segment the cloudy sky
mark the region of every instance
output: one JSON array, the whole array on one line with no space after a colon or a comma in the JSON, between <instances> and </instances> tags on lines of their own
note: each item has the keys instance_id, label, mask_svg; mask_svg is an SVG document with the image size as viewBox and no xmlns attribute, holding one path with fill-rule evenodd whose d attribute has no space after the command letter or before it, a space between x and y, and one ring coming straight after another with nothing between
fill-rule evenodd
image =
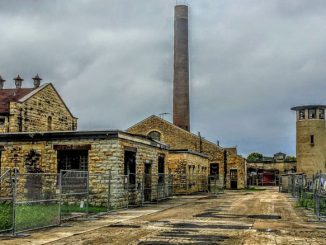
<instances>
[{"instance_id":1,"label":"cloudy sky","mask_svg":"<svg viewBox=\"0 0 326 245\"><path fill-rule=\"evenodd\" d=\"M189 0L190 12L191 92L191 127L193 132L200 132L206 138L213 141L219 140L222 146L238 146L239 152L244 155L254 151L270 154L280 151L295 155L295 116L289 107L302 104L325 103L326 75L326 0ZM32 86L31 78L38 72L45 81L54 83L73 113L79 117L79 130L104 129L125 129L149 115L172 111L173 41L173 9L176 0L0 0L0 73L7 81L6 87L13 87L12 78L19 73L25 79L24 86ZM171 115L165 118L171 121Z\"/></svg>"}]
</instances>

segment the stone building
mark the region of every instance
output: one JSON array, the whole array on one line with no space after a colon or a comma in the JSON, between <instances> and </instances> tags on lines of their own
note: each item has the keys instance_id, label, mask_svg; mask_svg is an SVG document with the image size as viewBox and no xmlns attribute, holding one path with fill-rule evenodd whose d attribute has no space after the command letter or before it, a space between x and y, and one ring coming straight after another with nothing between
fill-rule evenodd
<instances>
[{"instance_id":1,"label":"stone building","mask_svg":"<svg viewBox=\"0 0 326 245\"><path fill-rule=\"evenodd\" d=\"M158 196L157 188L158 184L165 184L168 180L165 176L168 172L167 157L168 159L168 147L163 144L141 136L137 136L121 131L85 131L73 132L64 132L22 133L0 134L1 156L1 161L0 166L3 168L15 168L21 173L58 173L62 170L75 170L87 171L91 174L111 175L110 197L111 205L117 207L128 200L129 204L140 203L144 193L141 192L143 183L147 186L145 198L148 201L156 200ZM90 187L90 192L94 193L91 200L92 204L102 205L108 201L108 191L100 191L108 187L108 184L100 179L101 175L91 180ZM33 188L26 187L26 192L33 191ZM148 174L147 178L144 178L144 173ZM129 192L127 199L125 191Z\"/></svg>"},{"instance_id":2,"label":"stone building","mask_svg":"<svg viewBox=\"0 0 326 245\"><path fill-rule=\"evenodd\" d=\"M292 110L296 111L296 146L297 168L297 172L306 174L310 176L319 172L326 172L326 138L325 115L325 111L326 105L308 105L304 106L299 106L291 108Z\"/></svg>"},{"instance_id":3,"label":"stone building","mask_svg":"<svg viewBox=\"0 0 326 245\"><path fill-rule=\"evenodd\" d=\"M282 174L292 173L296 172L296 161L291 159L286 158L286 154L280 152L271 157L266 157L265 155L261 161L249 161L247 158L247 169L248 177L247 175L248 185L279 185L279 175Z\"/></svg>"},{"instance_id":4,"label":"stone building","mask_svg":"<svg viewBox=\"0 0 326 245\"><path fill-rule=\"evenodd\" d=\"M4 81L0 76L0 133L13 132L33 132L56 131L73 131L77 129L77 118L73 116L59 94L51 83L40 84L42 79L38 76L34 77L34 88L23 88L22 85L23 79L19 76L14 79L16 87L8 89L3 89Z\"/></svg>"},{"instance_id":5,"label":"stone building","mask_svg":"<svg viewBox=\"0 0 326 245\"><path fill-rule=\"evenodd\" d=\"M216 175L219 179L224 181L226 188L238 189L245 188L246 184L246 160L240 156L237 155L235 149L231 149L227 150L203 138L158 117L153 115L136 124L128 129L129 133L144 135L160 141L168 145L171 149L178 150L187 150L207 155L209 164L208 167L208 173L211 175Z\"/></svg>"}]
</instances>

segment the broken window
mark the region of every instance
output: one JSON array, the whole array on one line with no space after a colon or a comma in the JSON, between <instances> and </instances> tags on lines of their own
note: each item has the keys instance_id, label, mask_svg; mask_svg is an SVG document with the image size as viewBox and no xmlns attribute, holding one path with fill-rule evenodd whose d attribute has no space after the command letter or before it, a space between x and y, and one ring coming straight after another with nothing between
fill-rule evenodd
<instances>
[{"instance_id":1,"label":"broken window","mask_svg":"<svg viewBox=\"0 0 326 245\"><path fill-rule=\"evenodd\" d=\"M325 119L325 110L323 109L319 109L319 119Z\"/></svg>"},{"instance_id":2,"label":"broken window","mask_svg":"<svg viewBox=\"0 0 326 245\"><path fill-rule=\"evenodd\" d=\"M124 175L128 175L129 177L129 184L134 185L136 184L136 152L130 151L125 150L124 157Z\"/></svg>"},{"instance_id":3,"label":"broken window","mask_svg":"<svg viewBox=\"0 0 326 245\"><path fill-rule=\"evenodd\" d=\"M88 169L88 150L61 150L57 152L58 164L58 172L60 172L60 170L70 170L87 171Z\"/></svg>"}]
</instances>

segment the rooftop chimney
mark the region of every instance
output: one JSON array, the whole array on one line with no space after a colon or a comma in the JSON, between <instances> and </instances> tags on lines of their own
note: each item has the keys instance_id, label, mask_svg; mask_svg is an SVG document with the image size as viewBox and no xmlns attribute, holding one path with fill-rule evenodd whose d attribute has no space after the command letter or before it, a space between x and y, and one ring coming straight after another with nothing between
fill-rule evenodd
<instances>
[{"instance_id":1,"label":"rooftop chimney","mask_svg":"<svg viewBox=\"0 0 326 245\"><path fill-rule=\"evenodd\" d=\"M18 75L15 79L14 77L15 84L17 89L20 89L22 86L22 81L24 81L24 79L23 79Z\"/></svg>"},{"instance_id":2,"label":"rooftop chimney","mask_svg":"<svg viewBox=\"0 0 326 245\"><path fill-rule=\"evenodd\" d=\"M42 78L40 78L38 74L36 76L32 78L34 81L34 88L38 88L40 85Z\"/></svg>"},{"instance_id":3,"label":"rooftop chimney","mask_svg":"<svg viewBox=\"0 0 326 245\"><path fill-rule=\"evenodd\" d=\"M3 89L5 80L1 77L1 74L0 76L0 89Z\"/></svg>"},{"instance_id":4,"label":"rooftop chimney","mask_svg":"<svg viewBox=\"0 0 326 245\"><path fill-rule=\"evenodd\" d=\"M188 131L190 131L190 126L189 93L189 71L188 36L188 6L184 5L176 5L175 8L174 31L174 69L173 92L173 122L175 125Z\"/></svg>"}]
</instances>

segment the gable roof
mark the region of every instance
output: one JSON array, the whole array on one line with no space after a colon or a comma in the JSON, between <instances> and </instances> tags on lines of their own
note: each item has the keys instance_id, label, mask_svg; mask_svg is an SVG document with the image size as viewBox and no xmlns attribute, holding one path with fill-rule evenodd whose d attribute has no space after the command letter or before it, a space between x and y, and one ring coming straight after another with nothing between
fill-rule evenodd
<instances>
[{"instance_id":1,"label":"gable roof","mask_svg":"<svg viewBox=\"0 0 326 245\"><path fill-rule=\"evenodd\" d=\"M9 106L10 102L17 102L22 98L29 94L36 89L32 88L21 88L19 89L15 88L13 89L1 89L0 92L0 114L8 114L9 112Z\"/></svg>"},{"instance_id":2,"label":"gable roof","mask_svg":"<svg viewBox=\"0 0 326 245\"><path fill-rule=\"evenodd\" d=\"M191 132L177 126L172 123L161 118L155 115L152 115L148 117L139 122L132 126L127 129L127 131L128 131L134 127L135 127L142 124L147 121L152 119L156 119L171 126L180 131L182 131L195 137L199 138L199 136ZM225 149L220 146L210 141L203 138L202 137L202 141L204 141L215 146L220 149Z\"/></svg>"},{"instance_id":3,"label":"gable roof","mask_svg":"<svg viewBox=\"0 0 326 245\"><path fill-rule=\"evenodd\" d=\"M30 93L25 96L18 101L22 103L33 97L36 94L43 89L48 86L51 86L54 91L57 95L59 99L62 103L66 109L73 118L75 118L71 112L66 104L58 92L55 88L52 83L46 83L44 84L38 88L34 90Z\"/></svg>"},{"instance_id":4,"label":"gable roof","mask_svg":"<svg viewBox=\"0 0 326 245\"><path fill-rule=\"evenodd\" d=\"M67 106L58 92L55 88L52 83L44 83L43 85L37 88L32 88L8 89L4 89L0 90L0 114L8 114L9 112L9 108L10 102L14 102L23 103L48 86L51 86L71 116L75 118Z\"/></svg>"}]
</instances>

